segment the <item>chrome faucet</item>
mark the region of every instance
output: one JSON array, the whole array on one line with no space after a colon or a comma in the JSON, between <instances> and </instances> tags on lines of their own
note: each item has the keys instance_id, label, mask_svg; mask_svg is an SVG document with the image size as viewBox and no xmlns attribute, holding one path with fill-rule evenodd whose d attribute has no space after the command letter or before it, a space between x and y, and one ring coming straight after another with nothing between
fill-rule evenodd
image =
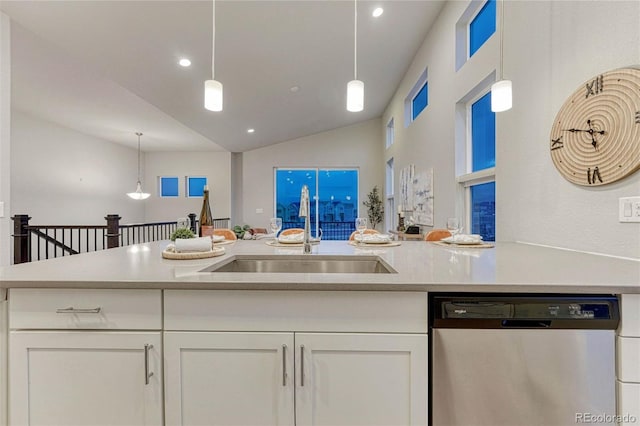
<instances>
[{"instance_id":1,"label":"chrome faucet","mask_svg":"<svg viewBox=\"0 0 640 426\"><path fill-rule=\"evenodd\" d=\"M309 218L310 214L310 203L308 185L303 185L301 192L300 202L299 217L303 217L305 218L303 242L303 254L310 254L311 252L310 222Z\"/></svg>"}]
</instances>

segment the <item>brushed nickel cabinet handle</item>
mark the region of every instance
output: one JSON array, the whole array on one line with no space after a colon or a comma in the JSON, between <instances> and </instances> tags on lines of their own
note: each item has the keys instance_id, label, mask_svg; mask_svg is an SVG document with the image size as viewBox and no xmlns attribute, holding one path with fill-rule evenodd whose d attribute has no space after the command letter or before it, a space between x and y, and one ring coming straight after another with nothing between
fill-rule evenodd
<instances>
[{"instance_id":1,"label":"brushed nickel cabinet handle","mask_svg":"<svg viewBox=\"0 0 640 426\"><path fill-rule=\"evenodd\" d=\"M304 345L301 345L300 348L301 369L301 387L304 387L304 376L305 378L304 371Z\"/></svg>"},{"instance_id":2,"label":"brushed nickel cabinet handle","mask_svg":"<svg viewBox=\"0 0 640 426\"><path fill-rule=\"evenodd\" d=\"M149 371L149 350L153 348L153 344L146 344L144 345L145 365L145 385L149 385L149 380L154 374L155 373Z\"/></svg>"},{"instance_id":3,"label":"brushed nickel cabinet handle","mask_svg":"<svg viewBox=\"0 0 640 426\"><path fill-rule=\"evenodd\" d=\"M91 308L80 308L68 307L66 308L61 308L56 310L56 313L62 314L65 313L70 313L74 314L81 313L92 313L97 314L101 312L101 307Z\"/></svg>"},{"instance_id":4,"label":"brushed nickel cabinet handle","mask_svg":"<svg viewBox=\"0 0 640 426\"><path fill-rule=\"evenodd\" d=\"M282 386L286 386L286 380L287 376L286 367L286 353L287 345L283 343L282 348L282 364L283 368L282 381Z\"/></svg>"}]
</instances>

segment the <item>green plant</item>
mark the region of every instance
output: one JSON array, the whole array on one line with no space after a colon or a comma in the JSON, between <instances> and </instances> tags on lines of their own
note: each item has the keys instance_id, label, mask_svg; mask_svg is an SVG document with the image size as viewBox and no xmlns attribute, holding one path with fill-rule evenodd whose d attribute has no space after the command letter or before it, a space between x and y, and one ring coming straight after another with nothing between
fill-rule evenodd
<instances>
[{"instance_id":1,"label":"green plant","mask_svg":"<svg viewBox=\"0 0 640 426\"><path fill-rule=\"evenodd\" d=\"M367 207L367 213L371 228L375 229L377 225L383 221L384 210L383 203L380 197L377 186L373 186L375 187L369 192L367 196L368 200L362 203Z\"/></svg>"},{"instance_id":2,"label":"green plant","mask_svg":"<svg viewBox=\"0 0 640 426\"><path fill-rule=\"evenodd\" d=\"M178 228L171 234L170 239L171 241L175 241L177 237L178 238L183 239L194 238L195 236L191 229L182 227Z\"/></svg>"},{"instance_id":3,"label":"green plant","mask_svg":"<svg viewBox=\"0 0 640 426\"><path fill-rule=\"evenodd\" d=\"M246 232L250 229L250 225L245 225L243 226L237 225L233 227L233 230L236 235L238 239L243 239L244 236Z\"/></svg>"}]
</instances>

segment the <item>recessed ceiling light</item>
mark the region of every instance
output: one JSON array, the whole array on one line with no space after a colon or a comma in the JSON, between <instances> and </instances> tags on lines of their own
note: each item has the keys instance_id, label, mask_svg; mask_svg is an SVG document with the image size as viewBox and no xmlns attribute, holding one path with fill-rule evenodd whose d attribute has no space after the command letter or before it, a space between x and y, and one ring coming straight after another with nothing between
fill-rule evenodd
<instances>
[{"instance_id":1,"label":"recessed ceiling light","mask_svg":"<svg viewBox=\"0 0 640 426\"><path fill-rule=\"evenodd\" d=\"M254 133L255 131L255 129L251 128L249 129L247 129L247 133Z\"/></svg>"},{"instance_id":2,"label":"recessed ceiling light","mask_svg":"<svg viewBox=\"0 0 640 426\"><path fill-rule=\"evenodd\" d=\"M189 67L191 65L191 61L190 60L186 58L183 58L178 61L179 65L183 67Z\"/></svg>"},{"instance_id":3,"label":"recessed ceiling light","mask_svg":"<svg viewBox=\"0 0 640 426\"><path fill-rule=\"evenodd\" d=\"M372 15L374 17L378 17L382 15L383 13L383 8L379 7L378 7L373 10Z\"/></svg>"},{"instance_id":4,"label":"recessed ceiling light","mask_svg":"<svg viewBox=\"0 0 640 426\"><path fill-rule=\"evenodd\" d=\"M294 93L298 92L300 89L300 87L298 86L292 86L290 89L291 92Z\"/></svg>"}]
</instances>

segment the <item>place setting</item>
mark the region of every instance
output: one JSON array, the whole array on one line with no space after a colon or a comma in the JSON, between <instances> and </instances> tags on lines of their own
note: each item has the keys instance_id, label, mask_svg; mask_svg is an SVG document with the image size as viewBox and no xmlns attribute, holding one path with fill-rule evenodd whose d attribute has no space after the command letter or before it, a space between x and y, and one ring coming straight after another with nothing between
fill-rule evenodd
<instances>
[{"instance_id":1,"label":"place setting","mask_svg":"<svg viewBox=\"0 0 640 426\"><path fill-rule=\"evenodd\" d=\"M266 239L265 244L275 247L300 247L304 245L304 229L289 229L282 231L279 236L278 234L282 228L282 218L271 218L269 224L270 233L271 239ZM320 237L316 238L311 238L311 244L319 244L322 233L319 229Z\"/></svg>"},{"instance_id":2,"label":"place setting","mask_svg":"<svg viewBox=\"0 0 640 426\"><path fill-rule=\"evenodd\" d=\"M353 240L349 241L349 245L361 248L365 247L369 248L374 247L392 247L401 245L399 241L394 241L391 235L379 233L374 230L367 229L367 218L356 218L356 233L353 237Z\"/></svg>"},{"instance_id":3,"label":"place setting","mask_svg":"<svg viewBox=\"0 0 640 426\"><path fill-rule=\"evenodd\" d=\"M495 245L484 241L481 235L477 234L462 234L463 229L458 218L447 218L447 229L451 234L451 236L443 238L438 241L432 241L432 244L450 247L479 248L491 248Z\"/></svg>"},{"instance_id":4,"label":"place setting","mask_svg":"<svg viewBox=\"0 0 640 426\"><path fill-rule=\"evenodd\" d=\"M169 244L162 252L162 257L166 259L177 260L188 260L209 258L225 254L225 247L217 247L210 236L204 236L206 237L186 238L176 238L174 242Z\"/></svg>"}]
</instances>

